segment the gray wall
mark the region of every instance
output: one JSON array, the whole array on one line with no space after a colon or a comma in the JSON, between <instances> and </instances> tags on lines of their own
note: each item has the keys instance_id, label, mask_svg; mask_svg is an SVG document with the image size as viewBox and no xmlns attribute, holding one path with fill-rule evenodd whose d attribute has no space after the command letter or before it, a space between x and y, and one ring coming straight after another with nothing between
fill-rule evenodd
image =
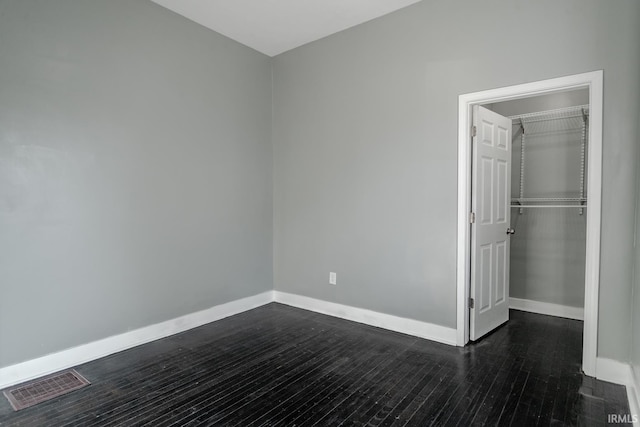
<instances>
[{"instance_id":1,"label":"gray wall","mask_svg":"<svg viewBox=\"0 0 640 427\"><path fill-rule=\"evenodd\" d=\"M272 289L272 227L271 60L145 0L55 0L0 0L0 299L0 367L8 365Z\"/></svg>"},{"instance_id":2,"label":"gray wall","mask_svg":"<svg viewBox=\"0 0 640 427\"><path fill-rule=\"evenodd\" d=\"M637 176L636 199L635 235L634 244L635 248L634 253L634 277L631 304L632 321L630 337L631 337L630 362L635 372L637 379L640 379L640 171ZM637 123L637 143L640 144L640 114ZM640 167L640 154L636 160L636 165Z\"/></svg>"},{"instance_id":3,"label":"gray wall","mask_svg":"<svg viewBox=\"0 0 640 427\"><path fill-rule=\"evenodd\" d=\"M272 289L276 289L455 327L456 159L458 94L598 69L605 69L604 191L599 338L599 355L626 361L630 353L632 266L639 256L633 252L633 233L619 232L633 226L640 86L637 77L640 73L640 3L636 1L569 0L561 3L496 0L486 3L451 1L424 2L282 55L273 60L234 43L145 0L74 1L0 0L0 367ZM338 286L328 286L328 271L338 272ZM503 33L477 24L500 22ZM634 340L633 363L640 364L638 343ZM271 110L271 73L275 99Z\"/></svg>"},{"instance_id":4,"label":"gray wall","mask_svg":"<svg viewBox=\"0 0 640 427\"><path fill-rule=\"evenodd\" d=\"M633 227L638 114L640 98L640 51L640 2L633 0L616 1L582 0L528 2L507 0L477 1L426 1L274 58L274 279L275 289L430 322L453 328L456 324L457 106L459 94L601 69L605 72L604 127L604 179L599 334L599 356L628 360L633 252L633 234L619 231ZM337 271L338 286L328 286L328 271Z\"/></svg>"},{"instance_id":5,"label":"gray wall","mask_svg":"<svg viewBox=\"0 0 640 427\"><path fill-rule=\"evenodd\" d=\"M511 237L510 266L510 297L576 307L584 307L585 281L586 225L586 209L581 216L578 208L522 208L511 208L511 224L517 233ZM524 197L579 197L582 136L582 118L569 118L544 122L533 122L527 127L525 156ZM510 116L589 104L589 90L578 90L493 104L492 109L502 115ZM522 128L517 120L513 127L511 197L519 198L521 170Z\"/></svg>"}]
</instances>

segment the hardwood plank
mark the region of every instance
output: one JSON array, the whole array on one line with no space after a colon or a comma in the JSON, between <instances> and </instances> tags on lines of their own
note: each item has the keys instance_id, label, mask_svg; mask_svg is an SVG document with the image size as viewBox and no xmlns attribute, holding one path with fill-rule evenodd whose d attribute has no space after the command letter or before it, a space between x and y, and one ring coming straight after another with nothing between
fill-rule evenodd
<instances>
[{"instance_id":1,"label":"hardwood plank","mask_svg":"<svg viewBox=\"0 0 640 427\"><path fill-rule=\"evenodd\" d=\"M256 413L257 418L250 425L293 425L297 419L305 416L314 407L333 400L338 391L353 380L377 368L386 358L384 351L380 351L370 345L363 348L363 357L354 356L352 362L347 368L329 373L323 380L321 385L317 387L309 387L313 390L305 390L292 398L285 400L274 412L263 414Z\"/></svg>"},{"instance_id":2,"label":"hardwood plank","mask_svg":"<svg viewBox=\"0 0 640 427\"><path fill-rule=\"evenodd\" d=\"M497 425L606 425L608 414L629 414L624 387L587 377L580 373L582 322L514 311L509 322L480 341L461 349L277 304L271 304L202 327L76 367L92 384L86 388L15 413L6 401L0 399L0 425L86 426L151 425L327 426L346 425L354 426Z\"/></svg>"}]
</instances>

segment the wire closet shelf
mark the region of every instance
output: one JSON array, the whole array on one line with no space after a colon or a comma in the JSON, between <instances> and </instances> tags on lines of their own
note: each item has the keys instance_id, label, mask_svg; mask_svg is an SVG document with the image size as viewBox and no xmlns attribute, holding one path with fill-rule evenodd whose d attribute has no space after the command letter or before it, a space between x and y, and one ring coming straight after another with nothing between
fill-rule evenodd
<instances>
[{"instance_id":1,"label":"wire closet shelf","mask_svg":"<svg viewBox=\"0 0 640 427\"><path fill-rule=\"evenodd\" d=\"M509 117L513 125L520 127L521 135L520 176L519 197L511 200L511 207L519 209L521 215L524 208L578 208L580 216L584 213L587 203L585 184L585 162L589 120L589 105L572 107L519 115ZM525 176L526 136L559 133L565 133L581 131L580 162L578 197L525 197Z\"/></svg>"}]
</instances>

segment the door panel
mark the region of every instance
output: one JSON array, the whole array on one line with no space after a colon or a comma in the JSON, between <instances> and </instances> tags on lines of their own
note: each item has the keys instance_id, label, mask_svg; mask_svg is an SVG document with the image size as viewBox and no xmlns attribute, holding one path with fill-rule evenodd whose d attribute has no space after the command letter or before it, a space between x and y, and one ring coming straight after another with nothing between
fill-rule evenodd
<instances>
[{"instance_id":1,"label":"door panel","mask_svg":"<svg viewBox=\"0 0 640 427\"><path fill-rule=\"evenodd\" d=\"M470 309L470 339L476 340L508 320L509 260L510 236L507 232L510 226L511 130L511 120L479 106L474 106L474 122L477 132L472 142L473 146L472 208L477 218L472 227L471 294L476 306Z\"/></svg>"},{"instance_id":2,"label":"door panel","mask_svg":"<svg viewBox=\"0 0 640 427\"><path fill-rule=\"evenodd\" d=\"M487 311L491 308L491 283L493 262L492 261L492 254L493 252L491 244L487 244L480 247L479 268L481 269L479 289L480 293L480 297L479 299L481 303L479 309L480 313Z\"/></svg>"},{"instance_id":3,"label":"door panel","mask_svg":"<svg viewBox=\"0 0 640 427\"><path fill-rule=\"evenodd\" d=\"M480 219L480 223L484 225L489 225L493 222L492 201L493 197L492 194L493 186L492 188L493 178L493 160L489 158L482 158L481 165L481 182L478 189L479 197L478 202L481 206L480 210L481 214Z\"/></svg>"},{"instance_id":4,"label":"door panel","mask_svg":"<svg viewBox=\"0 0 640 427\"><path fill-rule=\"evenodd\" d=\"M495 303L496 305L502 303L505 298L505 296L508 292L507 286L508 280L506 268L506 263L508 263L508 257L506 241L496 244L496 268L497 276L496 280Z\"/></svg>"},{"instance_id":5,"label":"door panel","mask_svg":"<svg viewBox=\"0 0 640 427\"><path fill-rule=\"evenodd\" d=\"M502 160L498 160L497 163L497 187L496 222L500 224L508 224L507 220L510 212L510 206L509 194L506 183L510 181L510 169L508 163Z\"/></svg>"}]
</instances>

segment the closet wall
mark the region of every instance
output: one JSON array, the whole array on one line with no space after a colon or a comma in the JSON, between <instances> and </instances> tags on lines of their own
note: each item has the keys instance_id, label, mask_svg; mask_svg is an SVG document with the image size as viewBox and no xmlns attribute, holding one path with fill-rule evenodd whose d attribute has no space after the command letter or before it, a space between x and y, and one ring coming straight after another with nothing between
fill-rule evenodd
<instances>
[{"instance_id":1,"label":"closet wall","mask_svg":"<svg viewBox=\"0 0 640 427\"><path fill-rule=\"evenodd\" d=\"M584 307L584 297L586 230L587 209L551 207L531 207L527 208L511 208L511 223L516 232L511 241L510 276L510 297L574 307ZM554 120L537 121L545 117L532 119L531 125L525 118L525 146L524 173L521 174L522 128L518 120L514 120L512 155L512 199L518 199L520 191L521 177L524 181L523 191L525 198L559 198L580 197L582 136L582 118L557 119L557 114ZM491 106L493 110L505 116L511 116L589 104L588 90L581 90L495 104ZM526 205L561 205L567 202L528 203Z\"/></svg>"}]
</instances>

